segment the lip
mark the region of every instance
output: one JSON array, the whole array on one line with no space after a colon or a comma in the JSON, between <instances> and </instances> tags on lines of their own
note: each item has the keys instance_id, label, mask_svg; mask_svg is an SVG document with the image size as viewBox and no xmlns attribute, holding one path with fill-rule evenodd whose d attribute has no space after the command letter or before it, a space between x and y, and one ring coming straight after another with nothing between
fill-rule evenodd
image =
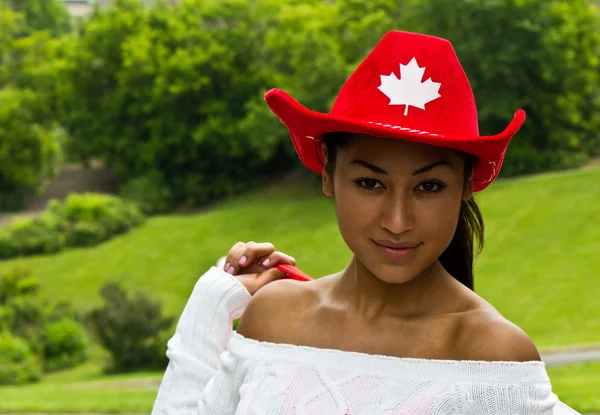
<instances>
[{"instance_id":1,"label":"lip","mask_svg":"<svg viewBox=\"0 0 600 415\"><path fill-rule=\"evenodd\" d=\"M402 241L382 240L375 240L374 242L378 245L379 245L386 248L397 249L409 249L416 248L419 244L419 243L411 241Z\"/></svg>"},{"instance_id":2,"label":"lip","mask_svg":"<svg viewBox=\"0 0 600 415\"><path fill-rule=\"evenodd\" d=\"M421 243L411 242L400 242L388 240L380 240L376 241L373 241L379 250L388 256L394 259L403 259L407 257L414 252Z\"/></svg>"}]
</instances>

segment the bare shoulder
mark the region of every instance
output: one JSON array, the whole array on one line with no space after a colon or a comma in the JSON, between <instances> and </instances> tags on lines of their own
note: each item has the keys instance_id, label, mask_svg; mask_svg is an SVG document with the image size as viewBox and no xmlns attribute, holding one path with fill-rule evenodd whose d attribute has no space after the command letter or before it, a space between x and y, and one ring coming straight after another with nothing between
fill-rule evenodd
<instances>
[{"instance_id":1,"label":"bare shoulder","mask_svg":"<svg viewBox=\"0 0 600 415\"><path fill-rule=\"evenodd\" d=\"M465 360L498 361L512 361L521 362L541 360L538 350L529 336L519 327L505 318L491 306L479 308L465 315L461 322L461 329L462 333L460 342L461 354Z\"/></svg>"},{"instance_id":2,"label":"bare shoulder","mask_svg":"<svg viewBox=\"0 0 600 415\"><path fill-rule=\"evenodd\" d=\"M260 341L279 343L286 343L303 320L303 315L312 308L312 304L318 304L318 291L313 286L318 282L300 282L292 280L284 279L267 284L256 292L251 299L240 320L237 331L242 336Z\"/></svg>"}]
</instances>

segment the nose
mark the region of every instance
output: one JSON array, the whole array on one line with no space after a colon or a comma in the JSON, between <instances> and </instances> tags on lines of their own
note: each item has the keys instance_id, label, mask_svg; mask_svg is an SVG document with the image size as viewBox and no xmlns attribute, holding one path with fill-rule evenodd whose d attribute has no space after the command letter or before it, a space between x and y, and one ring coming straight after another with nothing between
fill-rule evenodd
<instances>
[{"instance_id":1,"label":"nose","mask_svg":"<svg viewBox=\"0 0 600 415\"><path fill-rule=\"evenodd\" d=\"M414 202L411 197L403 192L390 192L387 197L382 200L380 222L380 226L390 232L396 235L402 234L413 229L414 225Z\"/></svg>"}]
</instances>

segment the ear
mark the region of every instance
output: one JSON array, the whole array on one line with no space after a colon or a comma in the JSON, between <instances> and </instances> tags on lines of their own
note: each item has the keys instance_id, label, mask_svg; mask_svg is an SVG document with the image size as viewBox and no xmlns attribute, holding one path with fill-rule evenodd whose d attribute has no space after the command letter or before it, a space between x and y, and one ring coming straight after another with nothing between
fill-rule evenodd
<instances>
[{"instance_id":1,"label":"ear","mask_svg":"<svg viewBox=\"0 0 600 415\"><path fill-rule=\"evenodd\" d=\"M329 197L333 197L334 195L333 177L329 174L327 169L328 165L328 155L326 147L324 143L322 146L323 160L322 182L322 186L324 194Z\"/></svg>"},{"instance_id":2,"label":"ear","mask_svg":"<svg viewBox=\"0 0 600 415\"><path fill-rule=\"evenodd\" d=\"M474 180L473 173L472 169L465 183L463 190L462 201L467 201L471 199L473 195L473 182Z\"/></svg>"}]
</instances>

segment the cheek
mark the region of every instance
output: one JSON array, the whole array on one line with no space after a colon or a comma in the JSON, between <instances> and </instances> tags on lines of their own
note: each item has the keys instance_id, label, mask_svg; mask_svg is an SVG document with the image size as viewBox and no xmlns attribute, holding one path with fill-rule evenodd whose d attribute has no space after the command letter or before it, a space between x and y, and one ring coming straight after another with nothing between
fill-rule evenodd
<instances>
[{"instance_id":1,"label":"cheek","mask_svg":"<svg viewBox=\"0 0 600 415\"><path fill-rule=\"evenodd\" d=\"M443 198L441 197L437 200L427 200L417 205L416 214L416 231L419 235L429 246L435 246L439 251L439 255L446 249L455 233L457 227L461 203L461 198L452 196Z\"/></svg>"},{"instance_id":2,"label":"cheek","mask_svg":"<svg viewBox=\"0 0 600 415\"><path fill-rule=\"evenodd\" d=\"M355 188L353 183L346 185L336 185L335 202L336 215L341 235L351 250L355 250L357 242L369 234L368 230L377 222L379 208L376 205L377 198L369 197L363 194Z\"/></svg>"}]
</instances>

